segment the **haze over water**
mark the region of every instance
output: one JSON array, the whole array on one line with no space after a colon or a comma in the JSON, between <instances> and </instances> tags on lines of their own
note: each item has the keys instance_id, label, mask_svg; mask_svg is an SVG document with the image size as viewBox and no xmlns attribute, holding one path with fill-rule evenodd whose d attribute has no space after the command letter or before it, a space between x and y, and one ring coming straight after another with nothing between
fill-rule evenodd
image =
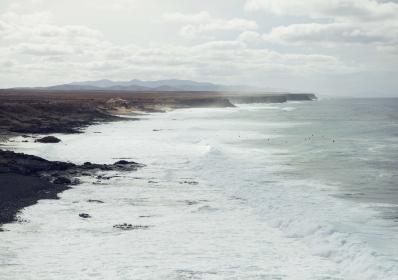
<instances>
[{"instance_id":1,"label":"haze over water","mask_svg":"<svg viewBox=\"0 0 398 280\"><path fill-rule=\"evenodd\" d=\"M336 100L299 103L239 105L235 108L177 110L169 113L147 115L140 121L116 122L89 127L83 135L57 135L64 140L62 144L52 146L29 143L18 144L17 150L53 160L69 160L73 162L113 162L119 158L130 158L147 166L136 172L118 175L108 180L85 179L85 183L63 193L60 201L46 200L24 210L20 218L29 222L5 225L0 246L0 279L41 279L43 275L52 279L376 279L398 279L398 191L397 187L398 141L398 99L364 99ZM112 226L121 223L150 226L146 230L120 231ZM82 212L91 214L92 219L84 220L77 216ZM89 199L103 200L103 204L87 203Z\"/></svg>"}]
</instances>

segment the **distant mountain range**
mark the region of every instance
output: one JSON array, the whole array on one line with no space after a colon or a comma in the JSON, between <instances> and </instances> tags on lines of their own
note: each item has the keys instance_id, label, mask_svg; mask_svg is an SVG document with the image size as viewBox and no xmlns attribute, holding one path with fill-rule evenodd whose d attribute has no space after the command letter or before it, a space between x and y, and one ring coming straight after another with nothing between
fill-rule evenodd
<instances>
[{"instance_id":1,"label":"distant mountain range","mask_svg":"<svg viewBox=\"0 0 398 280\"><path fill-rule=\"evenodd\" d=\"M103 90L126 91L284 91L280 89L264 88L257 88L249 86L240 85L234 86L221 85L217 84L187 80L181 80L175 79L151 81L144 81L135 79L128 81L114 81L106 79L101 79L103 80L76 82L46 87L35 88L37 89L56 90Z\"/></svg>"}]
</instances>

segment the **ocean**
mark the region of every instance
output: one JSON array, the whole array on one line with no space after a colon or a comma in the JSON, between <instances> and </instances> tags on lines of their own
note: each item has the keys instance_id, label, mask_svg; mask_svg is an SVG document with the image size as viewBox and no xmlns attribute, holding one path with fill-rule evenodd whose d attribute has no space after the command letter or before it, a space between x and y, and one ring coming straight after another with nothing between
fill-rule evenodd
<instances>
[{"instance_id":1,"label":"ocean","mask_svg":"<svg viewBox=\"0 0 398 280\"><path fill-rule=\"evenodd\" d=\"M292 102L281 104L237 104L237 108L187 109L144 115L140 121L123 121L89 126L82 135L55 135L63 140L60 144L18 143L11 149L40 156L50 160L67 160L77 163L87 162L111 163L121 159L133 160L147 165L135 172L106 174L110 179L82 178L83 183L61 194L61 200L45 200L25 209L20 216L21 222L5 225L0 235L0 279L258 279L398 279L398 99L323 99L313 102ZM145 227L125 232L112 226L124 223ZM78 213L89 213L93 218L81 219ZM100 200L105 203L92 203L87 200Z\"/></svg>"}]
</instances>

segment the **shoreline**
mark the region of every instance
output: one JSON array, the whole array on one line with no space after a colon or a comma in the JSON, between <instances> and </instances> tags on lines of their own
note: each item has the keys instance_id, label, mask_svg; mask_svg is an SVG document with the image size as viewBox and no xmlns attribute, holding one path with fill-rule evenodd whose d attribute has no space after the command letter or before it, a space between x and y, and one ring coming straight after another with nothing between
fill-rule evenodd
<instances>
[{"instance_id":1,"label":"shoreline","mask_svg":"<svg viewBox=\"0 0 398 280\"><path fill-rule=\"evenodd\" d=\"M1 184L0 193L0 224L11 222L16 220L16 216L19 210L26 207L34 204L41 199L58 199L58 194L68 189L72 186L80 183L78 178L84 176L93 176L102 171L133 171L144 165L134 162L121 160L111 164L95 164L88 162L81 165L77 165L69 162L53 161L49 161L39 157L10 151L4 151L0 150L0 180Z\"/></svg>"},{"instance_id":2,"label":"shoreline","mask_svg":"<svg viewBox=\"0 0 398 280\"><path fill-rule=\"evenodd\" d=\"M0 103L0 232L2 224L18 221L18 213L24 208L35 204L42 199L59 199L58 194L80 183L78 177L85 176L93 176L102 171L131 171L143 166L134 162L120 161L110 165L86 163L82 165L76 165L70 162L52 161L22 153L13 152L7 144L12 138L22 136L25 142L37 142L39 137L57 133L69 134L82 133L82 128L98 123L126 120L136 120L129 118L124 118L111 114L94 103L87 102L83 103L64 100L49 100L45 97L40 97L36 99L21 99L18 95L4 96L0 95L0 100L4 102Z\"/></svg>"},{"instance_id":3,"label":"shoreline","mask_svg":"<svg viewBox=\"0 0 398 280\"><path fill-rule=\"evenodd\" d=\"M117 115L137 115L186 108L216 108L235 107L231 101L243 103L259 102L264 103L283 103L292 100L310 101L317 97L305 94L296 96L291 94L263 95L256 94L239 96L205 92L201 93L175 93L171 92L153 93L97 92L57 92L22 90L0 90L0 232L2 224L18 221L17 216L21 209L36 204L39 199L58 199L58 194L79 183L78 176L93 176L100 171L132 171L143 166L134 162L120 161L110 165L86 163L82 165L78 165L68 162L50 161L37 157L2 149L9 138L20 136L25 138L24 142L53 133L63 133L67 134L82 133L82 129L93 124L107 122L126 120L139 120L135 118L124 118Z\"/></svg>"}]
</instances>

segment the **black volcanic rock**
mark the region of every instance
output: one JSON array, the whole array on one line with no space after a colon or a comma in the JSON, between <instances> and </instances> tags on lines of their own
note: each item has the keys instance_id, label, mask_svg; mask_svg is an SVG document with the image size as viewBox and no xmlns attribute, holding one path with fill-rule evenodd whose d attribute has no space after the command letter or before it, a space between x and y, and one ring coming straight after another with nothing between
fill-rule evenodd
<instances>
[{"instance_id":1,"label":"black volcanic rock","mask_svg":"<svg viewBox=\"0 0 398 280\"><path fill-rule=\"evenodd\" d=\"M58 143L62 141L56 137L52 136L48 136L35 140L35 142L44 143Z\"/></svg>"},{"instance_id":2,"label":"black volcanic rock","mask_svg":"<svg viewBox=\"0 0 398 280\"><path fill-rule=\"evenodd\" d=\"M19 210L23 208L34 204L41 199L56 199L58 198L57 194L69 188L67 185L58 185L50 183L48 180L35 176L29 176L13 173L0 173L0 224L14 221Z\"/></svg>"},{"instance_id":3,"label":"black volcanic rock","mask_svg":"<svg viewBox=\"0 0 398 280\"><path fill-rule=\"evenodd\" d=\"M72 181L68 178L60 176L61 177L56 178L53 182L55 184L68 185L72 183Z\"/></svg>"},{"instance_id":4,"label":"black volcanic rock","mask_svg":"<svg viewBox=\"0 0 398 280\"><path fill-rule=\"evenodd\" d=\"M6 151L0 150L0 173L12 172L13 173L25 175L36 175L40 172L63 171L76 167L76 165L72 163L64 162L52 161L48 161L39 157L20 153L15 153L10 151Z\"/></svg>"},{"instance_id":5,"label":"black volcanic rock","mask_svg":"<svg viewBox=\"0 0 398 280\"><path fill-rule=\"evenodd\" d=\"M103 204L104 202L100 200L93 199L89 199L88 201L87 199L87 202L92 203L96 203Z\"/></svg>"},{"instance_id":6,"label":"black volcanic rock","mask_svg":"<svg viewBox=\"0 0 398 280\"><path fill-rule=\"evenodd\" d=\"M118 165L124 165L133 164L136 162L130 162L125 160L121 160L116 162L113 164Z\"/></svg>"},{"instance_id":7,"label":"black volcanic rock","mask_svg":"<svg viewBox=\"0 0 398 280\"><path fill-rule=\"evenodd\" d=\"M91 176L100 171L132 171L144 165L133 162L127 162L123 164L102 164L86 163L83 165L77 165L72 163L55 161L49 161L35 156L0 150L0 224L14 221L19 210L23 208L34 204L41 199L57 199L59 193L69 188L69 185L78 183L77 177L85 175Z\"/></svg>"},{"instance_id":8,"label":"black volcanic rock","mask_svg":"<svg viewBox=\"0 0 398 280\"><path fill-rule=\"evenodd\" d=\"M80 212L79 217L84 218L84 219L91 218L91 216L89 214L85 213L81 213Z\"/></svg>"}]
</instances>

